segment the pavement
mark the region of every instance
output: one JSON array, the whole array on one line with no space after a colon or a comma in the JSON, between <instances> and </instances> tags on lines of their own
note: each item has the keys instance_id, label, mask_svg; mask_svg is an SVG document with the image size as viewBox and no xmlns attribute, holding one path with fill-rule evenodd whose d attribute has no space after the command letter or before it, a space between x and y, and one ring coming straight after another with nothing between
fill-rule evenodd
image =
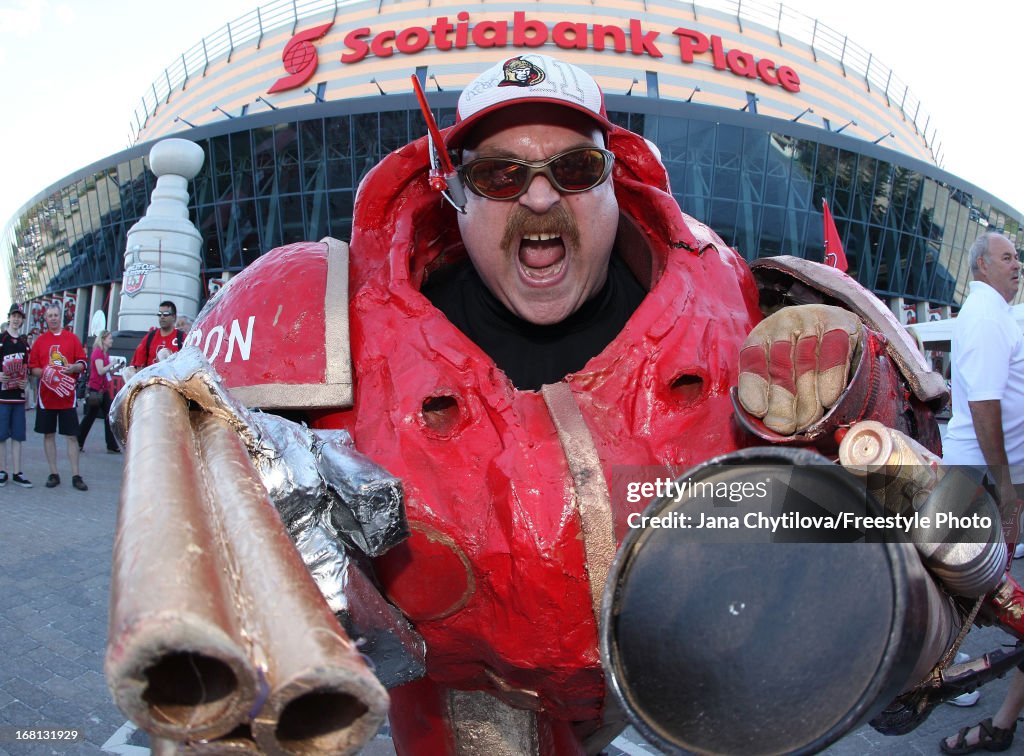
<instances>
[{"instance_id":1,"label":"pavement","mask_svg":"<svg viewBox=\"0 0 1024 756\"><path fill-rule=\"evenodd\" d=\"M86 493L73 489L63 439L58 438L58 464L63 484L52 490L42 486L48 473L40 436L31 432L23 448L23 471L36 486L27 490L9 483L0 490L0 754L122 754L142 756L149 753L147 735L133 727L112 703L103 675L111 555L123 458L105 453L102 427L93 426L81 463L82 474L90 489ZM941 704L916 731L901 737L884 737L866 725L823 752L833 756L938 754L939 739L994 713L1008 685L1004 678L984 687L980 703L968 709ZM973 629L963 647L972 657L1010 641L1009 636L993 628ZM79 731L81 739L71 742L14 740L13 727ZM606 751L611 756L657 753L635 730L627 730ZM378 756L395 753L385 729L363 752ZM1024 580L1024 560L1018 560L1013 571L1018 580ZM1011 753L1024 753L1024 742L1020 737Z\"/></svg>"}]
</instances>

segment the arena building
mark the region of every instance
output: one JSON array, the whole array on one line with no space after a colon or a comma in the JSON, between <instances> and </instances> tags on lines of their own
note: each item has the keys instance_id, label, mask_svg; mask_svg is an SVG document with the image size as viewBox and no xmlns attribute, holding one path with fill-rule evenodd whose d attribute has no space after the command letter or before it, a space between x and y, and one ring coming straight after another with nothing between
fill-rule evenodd
<instances>
[{"instance_id":1,"label":"arena building","mask_svg":"<svg viewBox=\"0 0 1024 756\"><path fill-rule=\"evenodd\" d=\"M931 119L905 83L844 35L781 5L749 1L626 0L605 6L581 0L529 5L490 2L468 5L442 0L312 0L300 4L276 0L230 23L183 54L157 77L134 116L135 146L77 171L29 200L4 229L0 254L7 255L14 301L38 304L59 298L72 305L74 328L81 336L98 309L115 328L122 294L126 232L144 213L155 182L146 158L154 141L173 135L194 141L205 151L205 164L190 185L190 216L202 235L202 272L209 291L274 246L328 235L349 239L355 187L384 154L426 133L409 78L419 77L441 127L452 124L459 91L488 64L541 49L591 71L603 88L611 118L650 139L660 150L683 210L708 224L747 258L781 253L821 260L823 247L822 199L830 204L854 276L909 322L948 315L964 298L968 276L965 252L978 233L998 229L1024 248L1020 211L938 167Z\"/></svg>"}]
</instances>

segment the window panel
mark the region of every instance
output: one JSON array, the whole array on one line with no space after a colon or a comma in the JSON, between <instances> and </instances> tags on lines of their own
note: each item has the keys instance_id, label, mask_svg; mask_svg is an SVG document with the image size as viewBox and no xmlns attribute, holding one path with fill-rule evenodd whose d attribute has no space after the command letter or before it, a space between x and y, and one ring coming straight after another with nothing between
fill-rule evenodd
<instances>
[{"instance_id":1,"label":"window panel","mask_svg":"<svg viewBox=\"0 0 1024 756\"><path fill-rule=\"evenodd\" d=\"M348 190L330 192L328 196L330 235L341 240L351 240L353 207L353 192Z\"/></svg>"}]
</instances>

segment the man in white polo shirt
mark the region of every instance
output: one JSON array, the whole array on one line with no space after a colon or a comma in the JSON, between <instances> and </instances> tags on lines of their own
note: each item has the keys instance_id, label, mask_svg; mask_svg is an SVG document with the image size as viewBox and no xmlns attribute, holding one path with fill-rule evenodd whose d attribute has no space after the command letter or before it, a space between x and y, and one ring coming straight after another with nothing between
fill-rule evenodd
<instances>
[{"instance_id":1,"label":"man in white polo shirt","mask_svg":"<svg viewBox=\"0 0 1024 756\"><path fill-rule=\"evenodd\" d=\"M1020 526L1016 503L1024 492L1024 335L1014 319L1010 303L1018 292L1021 266L1016 249L1007 238L997 233L985 233L975 241L968 254L973 279L967 299L953 325L952 346L952 387L953 409L944 444L944 463L970 466L986 472L998 498L1004 518L1004 531L1010 543L1020 543ZM940 745L944 753L963 754L982 748L993 751L1007 749L1013 738L1017 717L1024 706L1024 671L1016 670L1003 703L996 715L943 740ZM1005 524L1012 513L1012 525ZM1023 555L1019 546L1015 556Z\"/></svg>"},{"instance_id":2,"label":"man in white polo shirt","mask_svg":"<svg viewBox=\"0 0 1024 756\"><path fill-rule=\"evenodd\" d=\"M1021 266L1016 249L1007 238L997 233L986 233L978 238L968 253L973 279L968 297L953 325L952 348L952 386L953 410L944 444L944 460L947 464L968 465L986 469L1004 511L1019 498L1013 484L1024 484L1024 335L1014 319L1010 303L1018 291Z\"/></svg>"}]
</instances>

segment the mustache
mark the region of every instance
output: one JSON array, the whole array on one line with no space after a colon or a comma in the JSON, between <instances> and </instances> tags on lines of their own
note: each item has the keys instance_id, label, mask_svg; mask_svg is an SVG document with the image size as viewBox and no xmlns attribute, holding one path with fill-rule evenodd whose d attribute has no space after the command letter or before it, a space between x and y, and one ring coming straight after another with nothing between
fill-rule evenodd
<instances>
[{"instance_id":1,"label":"mustache","mask_svg":"<svg viewBox=\"0 0 1024 756\"><path fill-rule=\"evenodd\" d=\"M509 215L501 241L501 248L513 253L517 251L520 240L527 235L543 233L555 234L561 237L566 247L579 248L580 232L574 217L560 202L543 215L538 215L516 203Z\"/></svg>"}]
</instances>

